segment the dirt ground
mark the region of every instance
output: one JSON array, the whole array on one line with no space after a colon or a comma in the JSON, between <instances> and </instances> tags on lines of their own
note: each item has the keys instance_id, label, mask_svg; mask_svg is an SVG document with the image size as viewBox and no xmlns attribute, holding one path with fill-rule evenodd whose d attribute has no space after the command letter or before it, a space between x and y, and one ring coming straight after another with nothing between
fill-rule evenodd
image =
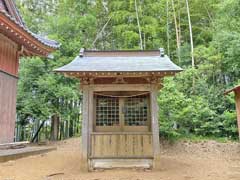
<instances>
[{"instance_id":1,"label":"dirt ground","mask_svg":"<svg viewBox=\"0 0 240 180\"><path fill-rule=\"evenodd\" d=\"M58 148L57 150L46 154L28 157L17 160L4 163L0 163L0 180L240 180L240 143L219 143L211 141L197 143L183 142L179 142L171 145L169 144L161 144L161 169L144 171L135 169L123 170L118 169L86 173L87 172L81 172L80 167L81 160L80 153L80 138L75 138L60 142L54 145ZM53 176L47 177L52 174L56 174Z\"/></svg>"}]
</instances>

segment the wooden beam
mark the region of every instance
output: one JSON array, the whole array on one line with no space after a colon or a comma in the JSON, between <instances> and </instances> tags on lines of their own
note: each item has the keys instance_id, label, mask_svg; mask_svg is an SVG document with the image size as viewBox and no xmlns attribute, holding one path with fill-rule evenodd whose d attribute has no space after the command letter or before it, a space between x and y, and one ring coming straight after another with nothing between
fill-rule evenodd
<instances>
[{"instance_id":1,"label":"wooden beam","mask_svg":"<svg viewBox=\"0 0 240 180\"><path fill-rule=\"evenodd\" d=\"M103 84L105 85L100 84L98 85L90 85L88 86L92 87L93 91L150 91L151 89L151 85L149 84L116 84L118 85L114 84Z\"/></svg>"},{"instance_id":2,"label":"wooden beam","mask_svg":"<svg viewBox=\"0 0 240 180\"><path fill-rule=\"evenodd\" d=\"M97 157L96 156L92 157L89 157L89 159L125 159L123 160L130 159L153 159L153 157L151 156L118 156L120 157L112 156L101 156Z\"/></svg>"},{"instance_id":3,"label":"wooden beam","mask_svg":"<svg viewBox=\"0 0 240 180\"><path fill-rule=\"evenodd\" d=\"M161 77L168 76L174 76L178 71L167 71L159 72L161 71L155 72L94 72L96 71L90 72L76 72L64 71L60 71L58 72L64 73L65 76L68 76L77 78L81 79L82 78L87 78L92 77L90 78L94 78L114 77L119 77L117 76L126 77L151 77L153 76L161 78Z\"/></svg>"},{"instance_id":4,"label":"wooden beam","mask_svg":"<svg viewBox=\"0 0 240 180\"><path fill-rule=\"evenodd\" d=\"M7 149L12 147L19 146L24 145L22 146L29 144L29 141L24 141L20 142L8 143L0 144L0 149Z\"/></svg>"},{"instance_id":5,"label":"wooden beam","mask_svg":"<svg viewBox=\"0 0 240 180\"><path fill-rule=\"evenodd\" d=\"M91 135L150 135L153 133L151 132L92 132Z\"/></svg>"}]
</instances>

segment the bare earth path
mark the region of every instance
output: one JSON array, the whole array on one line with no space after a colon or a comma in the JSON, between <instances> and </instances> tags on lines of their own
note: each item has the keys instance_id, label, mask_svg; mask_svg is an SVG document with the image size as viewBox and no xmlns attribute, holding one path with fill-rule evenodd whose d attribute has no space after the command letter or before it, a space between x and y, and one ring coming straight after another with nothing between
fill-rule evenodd
<instances>
[{"instance_id":1,"label":"bare earth path","mask_svg":"<svg viewBox=\"0 0 240 180\"><path fill-rule=\"evenodd\" d=\"M58 150L47 154L34 156L4 163L0 163L0 180L240 180L240 145L237 143L226 143L222 144L211 141L200 143L195 143L183 142L172 145L161 145L162 155L161 161L162 165L161 169L152 171L146 171L133 169L127 170L109 170L101 172L90 172L92 173L81 172L80 167L81 160L80 153L80 138L74 138L69 140L57 143ZM48 177L47 176L55 173L56 175Z\"/></svg>"}]
</instances>

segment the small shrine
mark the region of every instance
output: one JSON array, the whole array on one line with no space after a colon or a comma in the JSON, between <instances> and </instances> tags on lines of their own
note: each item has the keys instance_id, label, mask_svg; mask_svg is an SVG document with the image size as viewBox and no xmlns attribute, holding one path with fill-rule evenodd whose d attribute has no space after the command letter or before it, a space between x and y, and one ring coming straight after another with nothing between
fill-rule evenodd
<instances>
[{"instance_id":1,"label":"small shrine","mask_svg":"<svg viewBox=\"0 0 240 180\"><path fill-rule=\"evenodd\" d=\"M168 56L164 54L164 49L140 51L136 50L112 51L92 51L81 49L80 54L70 63L54 71L60 72L67 76L78 78L80 81L80 86L83 96L83 110L82 133L82 167L88 170L99 168L124 167L130 167L155 168L159 166L159 157L160 153L159 138L159 133L158 104L157 100L159 91L163 86L163 78L166 76L172 76L183 70L170 60Z\"/></svg>"}]
</instances>

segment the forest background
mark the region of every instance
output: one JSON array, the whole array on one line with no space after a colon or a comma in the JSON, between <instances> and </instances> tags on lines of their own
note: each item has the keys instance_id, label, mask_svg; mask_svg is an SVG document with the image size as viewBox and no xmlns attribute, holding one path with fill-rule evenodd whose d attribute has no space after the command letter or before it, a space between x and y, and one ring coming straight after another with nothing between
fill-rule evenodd
<instances>
[{"instance_id":1,"label":"forest background","mask_svg":"<svg viewBox=\"0 0 240 180\"><path fill-rule=\"evenodd\" d=\"M17 123L23 126L27 126L35 121L43 121L54 115L58 115L62 121L68 121L71 127L75 120L79 120L79 104L81 104L81 97L78 80L67 78L60 74L55 74L53 70L72 61L78 54L81 47L88 49L111 50L141 49L146 50L164 47L166 54L178 65L185 70L174 77L164 79L164 88L158 93L160 136L170 139L180 137L203 137L233 139L238 138L234 95L224 96L225 90L240 83L240 0L116 0L17 0L16 3L27 26L34 32L58 41L62 44L60 49L54 53L54 59L35 58L22 58L20 64L17 106Z\"/></svg>"}]
</instances>

